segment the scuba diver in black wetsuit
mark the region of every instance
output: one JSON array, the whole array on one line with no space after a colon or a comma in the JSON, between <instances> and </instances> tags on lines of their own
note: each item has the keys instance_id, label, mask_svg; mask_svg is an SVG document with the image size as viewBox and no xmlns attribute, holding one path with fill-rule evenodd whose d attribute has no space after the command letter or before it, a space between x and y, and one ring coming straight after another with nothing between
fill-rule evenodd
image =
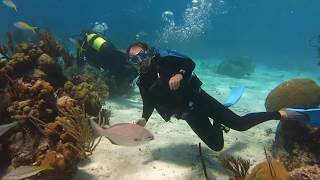
<instances>
[{"instance_id":1,"label":"scuba diver in black wetsuit","mask_svg":"<svg viewBox=\"0 0 320 180\"><path fill-rule=\"evenodd\" d=\"M78 41L77 56L77 63L79 67L83 67L87 63L92 66L98 68L102 69L107 72L110 77L112 81L109 85L111 95L117 94L121 94L129 89L132 81L137 75L136 71L126 60L126 54L115 48L115 46L109 41L100 33L96 32L89 31L81 33L79 40Z\"/></svg>"},{"instance_id":2,"label":"scuba diver in black wetsuit","mask_svg":"<svg viewBox=\"0 0 320 180\"><path fill-rule=\"evenodd\" d=\"M300 113L293 113L283 110L272 112L266 112L250 113L243 116L239 116L212 97L201 88L201 82L193 72L195 64L190 58L172 51L149 48L147 44L140 42L129 45L127 51L128 60L139 72L139 78L137 82L143 102L143 109L142 118L135 123L144 127L155 108L165 121L169 121L172 115L179 119L184 119L198 136L213 150L219 151L224 147L223 128L225 126L238 131L244 131L258 124L269 120L276 119L286 120L287 119L294 119L298 116L307 117ZM209 118L213 118L213 125L210 121Z\"/></svg>"}]
</instances>

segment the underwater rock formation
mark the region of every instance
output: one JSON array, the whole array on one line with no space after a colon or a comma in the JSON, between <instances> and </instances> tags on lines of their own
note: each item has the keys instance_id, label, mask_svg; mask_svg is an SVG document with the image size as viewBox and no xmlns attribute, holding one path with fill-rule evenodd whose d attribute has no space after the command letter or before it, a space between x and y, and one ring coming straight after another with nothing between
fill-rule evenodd
<instances>
[{"instance_id":1,"label":"underwater rock formation","mask_svg":"<svg viewBox=\"0 0 320 180\"><path fill-rule=\"evenodd\" d=\"M274 155L280 158L288 170L292 170L300 167L304 165L320 164L320 129L316 128L311 128L300 122L291 121L293 122L281 122L278 126L276 134L276 139L273 151Z\"/></svg>"},{"instance_id":2,"label":"underwater rock formation","mask_svg":"<svg viewBox=\"0 0 320 180\"><path fill-rule=\"evenodd\" d=\"M320 178L320 169L319 165L316 165L312 166L307 166L299 168L296 169L291 172L290 173L291 179L294 180L319 180Z\"/></svg>"},{"instance_id":3,"label":"underwater rock formation","mask_svg":"<svg viewBox=\"0 0 320 180\"><path fill-rule=\"evenodd\" d=\"M275 142L274 143L273 154L280 159L288 170L291 170L306 165L320 164L320 129L310 127L303 123L296 121L281 121L278 125L276 132ZM285 107L298 108L315 108L319 106L320 102L320 87L316 83L316 82L310 79L294 79L282 83L270 92L266 100L265 105L267 111L275 111Z\"/></svg>"},{"instance_id":4,"label":"underwater rock formation","mask_svg":"<svg viewBox=\"0 0 320 180\"><path fill-rule=\"evenodd\" d=\"M320 102L320 88L314 80L308 79L293 79L284 82L279 85L272 90L268 95L265 102L265 107L267 111L275 111L279 110L284 107L297 108L314 108L319 106Z\"/></svg>"},{"instance_id":5,"label":"underwater rock formation","mask_svg":"<svg viewBox=\"0 0 320 180\"><path fill-rule=\"evenodd\" d=\"M242 57L230 58L229 58L221 62L217 67L216 72L220 74L227 75L236 78L243 78L249 76L254 72L255 66L254 62L250 57L246 56L240 56Z\"/></svg>"}]
</instances>

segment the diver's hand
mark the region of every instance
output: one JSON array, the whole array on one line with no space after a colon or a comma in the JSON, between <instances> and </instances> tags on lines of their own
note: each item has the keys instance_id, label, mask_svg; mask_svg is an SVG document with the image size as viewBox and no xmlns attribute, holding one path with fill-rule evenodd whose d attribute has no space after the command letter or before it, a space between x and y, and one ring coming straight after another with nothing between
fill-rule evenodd
<instances>
[{"instance_id":1,"label":"diver's hand","mask_svg":"<svg viewBox=\"0 0 320 180\"><path fill-rule=\"evenodd\" d=\"M174 76L170 78L169 83L170 90L176 90L180 87L180 83L183 78L184 77L180 74L178 74L174 75Z\"/></svg>"},{"instance_id":2,"label":"diver's hand","mask_svg":"<svg viewBox=\"0 0 320 180\"><path fill-rule=\"evenodd\" d=\"M136 124L143 127L145 126L147 122L145 118L141 118L137 120L134 124Z\"/></svg>"}]
</instances>

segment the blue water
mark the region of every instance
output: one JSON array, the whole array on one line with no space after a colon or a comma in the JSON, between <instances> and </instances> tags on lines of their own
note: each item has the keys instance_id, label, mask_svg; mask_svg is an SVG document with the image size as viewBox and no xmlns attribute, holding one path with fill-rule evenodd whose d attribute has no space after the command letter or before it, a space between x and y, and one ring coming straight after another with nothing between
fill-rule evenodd
<instances>
[{"instance_id":1,"label":"blue water","mask_svg":"<svg viewBox=\"0 0 320 180\"><path fill-rule=\"evenodd\" d=\"M320 1L316 0L303 1L299 0L254 0L198 0L198 2L190 0L133 0L121 0L117 1L105 0L93 0L89 1L79 0L48 0L44 1L34 0L14 0L18 9L18 13L0 3L0 32L3 40L4 32L14 30L13 22L24 21L35 26L50 29L66 46L70 47L69 37L80 32L82 29L90 27L95 22L106 22L108 26L107 35L117 47L123 49L136 40L145 40L153 45L177 50L192 57L199 59L206 59L223 58L227 56L234 56L247 55L252 57L259 63L274 65L297 64L306 64L310 66L316 66L317 58L316 49L309 44L309 40L320 33L319 9ZM169 15L164 13L166 11L170 11ZM140 33L139 39L136 36Z\"/></svg>"}]
</instances>

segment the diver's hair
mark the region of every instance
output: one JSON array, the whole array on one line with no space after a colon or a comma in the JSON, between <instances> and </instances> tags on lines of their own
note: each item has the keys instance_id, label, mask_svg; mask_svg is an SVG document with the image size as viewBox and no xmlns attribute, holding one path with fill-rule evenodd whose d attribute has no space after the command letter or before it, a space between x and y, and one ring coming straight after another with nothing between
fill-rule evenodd
<instances>
[{"instance_id":1,"label":"diver's hair","mask_svg":"<svg viewBox=\"0 0 320 180\"><path fill-rule=\"evenodd\" d=\"M145 50L149 50L149 47L147 43L141 42L136 42L134 43L129 46L128 47L126 51L127 56L129 56L129 52L131 48L136 46L140 47Z\"/></svg>"}]
</instances>

